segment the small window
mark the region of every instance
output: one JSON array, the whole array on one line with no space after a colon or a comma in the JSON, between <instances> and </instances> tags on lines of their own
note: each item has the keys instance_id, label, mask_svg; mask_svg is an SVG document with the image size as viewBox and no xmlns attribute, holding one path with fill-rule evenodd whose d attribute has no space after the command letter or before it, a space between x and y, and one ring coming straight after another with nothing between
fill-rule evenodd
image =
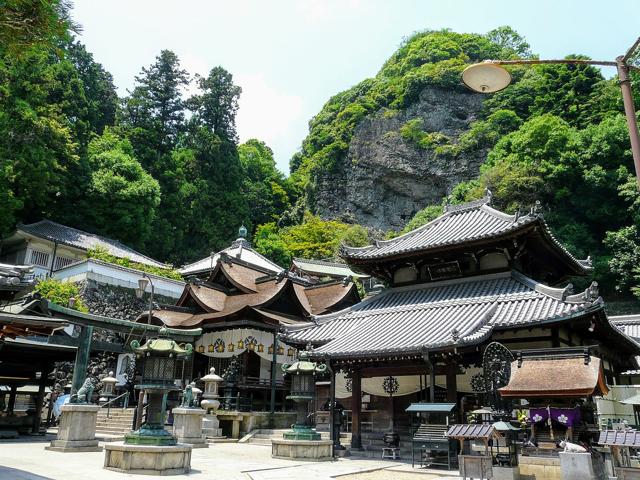
<instances>
[{"instance_id":1,"label":"small window","mask_svg":"<svg viewBox=\"0 0 640 480\"><path fill-rule=\"evenodd\" d=\"M31 253L30 263L36 266L48 267L50 254L48 253L36 250L32 250Z\"/></svg>"},{"instance_id":2,"label":"small window","mask_svg":"<svg viewBox=\"0 0 640 480\"><path fill-rule=\"evenodd\" d=\"M69 257L57 256L55 259L54 266L54 270L58 270L63 268L73 263L75 259Z\"/></svg>"}]
</instances>

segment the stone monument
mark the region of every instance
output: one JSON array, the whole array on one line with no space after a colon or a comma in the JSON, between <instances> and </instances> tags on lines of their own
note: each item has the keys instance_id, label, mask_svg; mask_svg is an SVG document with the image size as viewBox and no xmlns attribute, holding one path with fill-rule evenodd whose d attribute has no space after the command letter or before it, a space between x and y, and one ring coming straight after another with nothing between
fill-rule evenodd
<instances>
[{"instance_id":1,"label":"stone monument","mask_svg":"<svg viewBox=\"0 0 640 480\"><path fill-rule=\"evenodd\" d=\"M70 403L62 405L61 410L62 414L56 440L52 441L45 449L62 452L87 452L102 451L95 436L98 411L100 407L91 403L93 392L95 388L95 379L89 375L85 380L80 389L70 397Z\"/></svg>"},{"instance_id":2,"label":"stone monument","mask_svg":"<svg viewBox=\"0 0 640 480\"><path fill-rule=\"evenodd\" d=\"M177 438L164 428L168 392L179 389L174 384L175 359L190 356L193 348L190 344L181 346L167 336L167 329L161 328L159 337L148 341L142 346L135 340L131 342L131 347L138 356L144 358L142 381L136 388L144 390L148 399L147 414L140 428L136 431L126 434L124 442L110 443L105 446L105 457L104 468L125 473L160 475L182 474L190 472L191 445L177 443Z\"/></svg>"},{"instance_id":3,"label":"stone monument","mask_svg":"<svg viewBox=\"0 0 640 480\"><path fill-rule=\"evenodd\" d=\"M209 374L201 378L205 384L204 391L202 398L201 407L207 412L203 419L203 432L207 438L216 439L223 439L222 430L219 426L219 422L216 413L220 405L218 389L220 383L223 379L215 373L215 368L212 367Z\"/></svg>"},{"instance_id":4,"label":"stone monument","mask_svg":"<svg viewBox=\"0 0 640 480\"><path fill-rule=\"evenodd\" d=\"M208 444L203 433L203 418L206 411L197 407L197 395L193 395L194 383L186 387L184 391L181 405L172 410L174 421L173 428L173 432L176 437L178 442L182 444L188 444L195 448L207 448Z\"/></svg>"}]
</instances>

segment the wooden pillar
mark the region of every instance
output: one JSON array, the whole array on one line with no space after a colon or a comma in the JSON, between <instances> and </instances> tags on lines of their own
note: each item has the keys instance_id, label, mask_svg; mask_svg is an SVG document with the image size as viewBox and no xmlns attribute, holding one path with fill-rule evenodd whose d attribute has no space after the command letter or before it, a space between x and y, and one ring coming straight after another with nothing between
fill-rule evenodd
<instances>
[{"instance_id":1,"label":"wooden pillar","mask_svg":"<svg viewBox=\"0 0 640 480\"><path fill-rule=\"evenodd\" d=\"M361 407L362 403L361 384L361 372L357 369L353 370L351 375L352 383L352 394L351 401L352 425L351 434L352 432L351 445L352 449L362 449L361 436Z\"/></svg>"},{"instance_id":2,"label":"wooden pillar","mask_svg":"<svg viewBox=\"0 0 640 480\"><path fill-rule=\"evenodd\" d=\"M446 376L447 402L457 404L457 367L455 364L447 365Z\"/></svg>"},{"instance_id":3,"label":"wooden pillar","mask_svg":"<svg viewBox=\"0 0 640 480\"><path fill-rule=\"evenodd\" d=\"M9 395L9 399L7 409L7 413L11 416L14 412L15 404L17 392L17 384L16 386L15 384L11 386L11 390Z\"/></svg>"},{"instance_id":4,"label":"wooden pillar","mask_svg":"<svg viewBox=\"0 0 640 480\"><path fill-rule=\"evenodd\" d=\"M431 362L430 365L430 402L433 403L435 402L435 362Z\"/></svg>"},{"instance_id":5,"label":"wooden pillar","mask_svg":"<svg viewBox=\"0 0 640 480\"><path fill-rule=\"evenodd\" d=\"M40 429L42 412L44 401L44 393L48 377L49 372L45 370L41 370L41 376L39 382L39 387L36 399L36 407L34 423L32 429L32 433L38 434Z\"/></svg>"},{"instance_id":6,"label":"wooden pillar","mask_svg":"<svg viewBox=\"0 0 640 480\"><path fill-rule=\"evenodd\" d=\"M277 357L277 351L278 347L277 342L277 330L273 330L273 346L271 366L270 404L270 412L273 417L275 411L276 389L276 379ZM274 421L272 416L272 422Z\"/></svg>"}]
</instances>

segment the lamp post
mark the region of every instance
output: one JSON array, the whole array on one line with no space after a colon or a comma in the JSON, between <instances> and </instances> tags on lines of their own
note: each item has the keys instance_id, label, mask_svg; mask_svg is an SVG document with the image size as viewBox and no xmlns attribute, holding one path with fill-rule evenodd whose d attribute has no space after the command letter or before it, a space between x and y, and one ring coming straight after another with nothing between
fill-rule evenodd
<instances>
[{"instance_id":1,"label":"lamp post","mask_svg":"<svg viewBox=\"0 0 640 480\"><path fill-rule=\"evenodd\" d=\"M590 65L616 67L618 74L630 139L631 146L638 185L640 189L640 138L629 76L629 70L640 71L638 67L629 64L629 60L633 57L640 46L640 38L638 38L625 54L617 57L614 61L602 61L575 59L549 60L530 60L526 59L506 60L487 60L483 62L471 65L462 72L462 81L467 87L476 92L483 93L494 93L507 87L512 81L511 74L502 66L507 65L571 64L578 65Z\"/></svg>"},{"instance_id":2,"label":"lamp post","mask_svg":"<svg viewBox=\"0 0 640 480\"><path fill-rule=\"evenodd\" d=\"M143 272L143 276L138 281L138 287L135 291L136 297L141 300L149 284L151 287L149 302L148 323L150 326L153 314L153 306L154 286L149 275ZM142 419L144 407L144 397L145 393L143 389L140 389L136 413L135 430L139 430L142 424Z\"/></svg>"},{"instance_id":3,"label":"lamp post","mask_svg":"<svg viewBox=\"0 0 640 480\"><path fill-rule=\"evenodd\" d=\"M142 299L148 285L152 288L150 292L149 303L148 324L152 324L151 323L153 308L154 286L152 281L149 275L143 272L143 276L138 281L138 287L135 291L137 299Z\"/></svg>"}]
</instances>

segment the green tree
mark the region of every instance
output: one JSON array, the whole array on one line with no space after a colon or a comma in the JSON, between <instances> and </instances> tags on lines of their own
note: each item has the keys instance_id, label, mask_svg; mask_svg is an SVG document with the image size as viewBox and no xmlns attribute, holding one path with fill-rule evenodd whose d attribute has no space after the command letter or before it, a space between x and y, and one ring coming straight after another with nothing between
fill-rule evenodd
<instances>
[{"instance_id":1,"label":"green tree","mask_svg":"<svg viewBox=\"0 0 640 480\"><path fill-rule=\"evenodd\" d=\"M241 88L233 83L233 76L221 66L213 68L207 77L197 77L197 83L202 93L191 98L190 102L197 124L206 126L210 129L219 137L227 141L236 141L237 137L236 133L235 118L238 108L238 102L241 92Z\"/></svg>"},{"instance_id":2,"label":"green tree","mask_svg":"<svg viewBox=\"0 0 640 480\"><path fill-rule=\"evenodd\" d=\"M141 248L149 237L155 212L160 202L160 188L158 182L147 173L133 155L134 151L129 141L121 138L107 128L102 136L96 138L89 145L89 162L92 170L90 187L87 193L87 210L91 210L88 216L92 230L111 237L117 238L127 244Z\"/></svg>"},{"instance_id":3,"label":"green tree","mask_svg":"<svg viewBox=\"0 0 640 480\"><path fill-rule=\"evenodd\" d=\"M175 53L169 50L162 50L151 66L142 68L140 75L136 76L136 85L130 95L124 100L120 123L128 130L128 134L144 167L154 175L164 172L166 157L177 144L180 133L184 130L185 112L185 103L182 97L182 91L189 83L189 76L186 70L182 69L179 59Z\"/></svg>"},{"instance_id":4,"label":"green tree","mask_svg":"<svg viewBox=\"0 0 640 480\"><path fill-rule=\"evenodd\" d=\"M0 233L6 233L13 228L15 221L26 221L39 219L45 216L55 216L56 206L68 196L70 187L74 180L67 175L79 161L70 118L63 113L63 104L79 94L77 78L73 76L73 66L44 50L31 50L18 59L8 56L0 59L0 161L0 187L4 190L0 195L7 203L3 205L3 213L0 217Z\"/></svg>"},{"instance_id":5,"label":"green tree","mask_svg":"<svg viewBox=\"0 0 640 480\"><path fill-rule=\"evenodd\" d=\"M19 56L34 48L47 49L66 37L68 30L79 31L79 26L70 18L71 3L65 0L42 0L36 1L14 0L4 0L0 12L0 52L7 53L12 56Z\"/></svg>"},{"instance_id":6,"label":"green tree","mask_svg":"<svg viewBox=\"0 0 640 480\"><path fill-rule=\"evenodd\" d=\"M242 193L247 204L251 206L249 213L248 224L253 227L278 220L282 213L290 208L291 204L289 199L288 184L283 174L277 169L272 150L263 142L255 139L251 139L238 146L239 159L242 167Z\"/></svg>"}]
</instances>

